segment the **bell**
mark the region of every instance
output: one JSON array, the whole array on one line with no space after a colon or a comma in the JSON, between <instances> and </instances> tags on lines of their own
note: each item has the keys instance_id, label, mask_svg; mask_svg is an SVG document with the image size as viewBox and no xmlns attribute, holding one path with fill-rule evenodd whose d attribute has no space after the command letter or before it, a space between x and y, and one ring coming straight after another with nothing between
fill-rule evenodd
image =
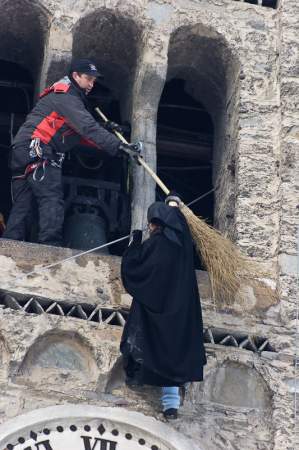
<instances>
[{"instance_id":1,"label":"bell","mask_svg":"<svg viewBox=\"0 0 299 450\"><path fill-rule=\"evenodd\" d=\"M78 207L73 209L72 213L66 218L64 226L64 245L69 248L84 250L88 250L102 245L107 243L106 224L105 220L100 215L99 217L97 208L82 208ZM98 251L102 254L109 254L108 246Z\"/></svg>"}]
</instances>

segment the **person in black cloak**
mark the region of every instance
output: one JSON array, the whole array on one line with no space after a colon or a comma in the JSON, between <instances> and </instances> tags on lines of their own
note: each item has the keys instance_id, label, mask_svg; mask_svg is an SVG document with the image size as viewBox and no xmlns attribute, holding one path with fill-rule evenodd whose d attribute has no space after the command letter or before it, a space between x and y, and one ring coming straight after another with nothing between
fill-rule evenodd
<instances>
[{"instance_id":1,"label":"person in black cloak","mask_svg":"<svg viewBox=\"0 0 299 450\"><path fill-rule=\"evenodd\" d=\"M133 231L131 241L122 258L121 273L123 285L133 299L130 311L122 336L120 348L124 362L128 385L147 385L162 386L162 403L164 416L168 418L176 418L180 402L179 387L190 382L203 380L203 366L207 363L203 341L203 328L201 308L194 266L194 254L192 238L186 220L179 209L160 202L155 202L148 208L148 217L150 237L142 243L142 230Z\"/></svg>"}]
</instances>

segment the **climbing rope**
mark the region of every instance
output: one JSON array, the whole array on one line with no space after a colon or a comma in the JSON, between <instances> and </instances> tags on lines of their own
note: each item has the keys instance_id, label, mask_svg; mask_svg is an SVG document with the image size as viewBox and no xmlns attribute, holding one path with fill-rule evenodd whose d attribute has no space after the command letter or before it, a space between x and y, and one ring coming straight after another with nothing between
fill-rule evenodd
<instances>
[{"instance_id":1,"label":"climbing rope","mask_svg":"<svg viewBox=\"0 0 299 450\"><path fill-rule=\"evenodd\" d=\"M210 194L215 191L216 188L214 188L210 190L203 194L199 197L195 199L186 205L189 207L194 204L200 200L204 198Z\"/></svg>"},{"instance_id":2,"label":"climbing rope","mask_svg":"<svg viewBox=\"0 0 299 450\"><path fill-rule=\"evenodd\" d=\"M15 284L31 276L48 270L58 265L63 264L69 261L85 255L89 254L125 240L129 238L130 234L125 236L109 242L88 250L80 252L62 260L47 265L37 269L35 269L14 279L13 283L8 283L6 289L10 289L16 286ZM216 189L214 188L203 194L195 199L186 206L189 206L199 201L211 193ZM144 231L148 228L144 228L143 231Z\"/></svg>"},{"instance_id":3,"label":"climbing rope","mask_svg":"<svg viewBox=\"0 0 299 450\"><path fill-rule=\"evenodd\" d=\"M122 241L129 238L131 236L129 235L123 237L104 244L100 246L93 248L83 252L80 252L76 254L64 259L48 265L42 267L38 269L34 269L34 270L23 275L19 277L15 278L14 282L17 282L22 280L28 277L44 271L46 271L60 264L64 264L66 262L77 258L84 255L91 253L109 246ZM10 287L10 282L9 285Z\"/></svg>"}]
</instances>

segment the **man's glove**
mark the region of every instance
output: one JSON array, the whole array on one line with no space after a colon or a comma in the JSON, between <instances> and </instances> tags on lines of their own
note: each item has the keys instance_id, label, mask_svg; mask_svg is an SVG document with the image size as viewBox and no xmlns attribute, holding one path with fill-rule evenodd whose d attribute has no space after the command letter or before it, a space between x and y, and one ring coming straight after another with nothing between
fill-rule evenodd
<instances>
[{"instance_id":1,"label":"man's glove","mask_svg":"<svg viewBox=\"0 0 299 450\"><path fill-rule=\"evenodd\" d=\"M138 157L141 157L140 153L141 153L142 146L141 142L136 142L138 143L130 144L121 143L118 148L120 152L121 152L127 155L133 159L139 164Z\"/></svg>"},{"instance_id":2,"label":"man's glove","mask_svg":"<svg viewBox=\"0 0 299 450\"><path fill-rule=\"evenodd\" d=\"M110 132L114 132L116 131L120 133L123 133L123 129L120 125L115 122L111 121L108 121L103 124L103 125L106 130Z\"/></svg>"}]
</instances>

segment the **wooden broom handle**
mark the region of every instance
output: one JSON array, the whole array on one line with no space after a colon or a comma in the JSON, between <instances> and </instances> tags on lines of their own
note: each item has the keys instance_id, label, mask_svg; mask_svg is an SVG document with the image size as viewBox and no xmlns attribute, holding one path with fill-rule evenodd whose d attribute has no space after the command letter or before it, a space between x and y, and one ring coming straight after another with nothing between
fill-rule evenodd
<instances>
[{"instance_id":1,"label":"wooden broom handle","mask_svg":"<svg viewBox=\"0 0 299 450\"><path fill-rule=\"evenodd\" d=\"M167 196L168 195L170 191L166 186L156 174L145 162L143 158L138 155L137 154L137 159L139 164L143 166L144 168L155 181L164 192ZM101 110L97 107L96 106L95 110L100 117L105 121L103 122L108 122L108 119ZM119 138L121 142L128 145L129 144L119 131L114 131L115 135Z\"/></svg>"}]
</instances>

